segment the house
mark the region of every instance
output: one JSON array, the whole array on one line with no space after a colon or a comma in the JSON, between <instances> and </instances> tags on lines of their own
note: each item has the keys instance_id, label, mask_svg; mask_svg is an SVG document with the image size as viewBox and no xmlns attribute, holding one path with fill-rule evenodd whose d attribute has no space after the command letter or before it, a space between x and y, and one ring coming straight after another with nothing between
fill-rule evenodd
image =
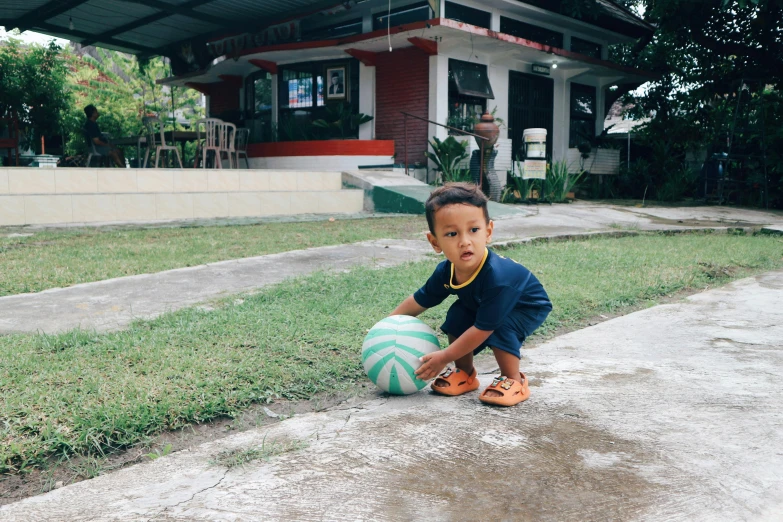
<instances>
[{"instance_id":1,"label":"house","mask_svg":"<svg viewBox=\"0 0 783 522\"><path fill-rule=\"evenodd\" d=\"M549 157L561 160L585 136L602 132L605 113L615 100L617 86L637 86L653 78L650 74L608 61L608 46L650 35L654 28L610 0L596 0L596 12L579 19L559 13L560 1L528 0L300 0L288 2L257 2L253 0L194 0L176 5L150 0L103 4L100 18L89 7L99 0L47 1L27 13L19 12L5 27L20 27L142 55L162 54L170 58L173 74L165 84L194 88L206 95L208 114L251 128L250 163L257 168L300 168L341 169L378 166L391 163L424 164L429 137L447 138L449 130L424 120L469 130L476 115L488 110L506 123L501 128L502 166L522 153L522 134L525 128L547 128ZM340 137L353 138L312 141L312 137L329 137L315 130L312 122L331 117L326 110L340 108L374 117L357 128L343 128ZM105 11L115 10L121 17L114 19Z\"/></svg>"}]
</instances>

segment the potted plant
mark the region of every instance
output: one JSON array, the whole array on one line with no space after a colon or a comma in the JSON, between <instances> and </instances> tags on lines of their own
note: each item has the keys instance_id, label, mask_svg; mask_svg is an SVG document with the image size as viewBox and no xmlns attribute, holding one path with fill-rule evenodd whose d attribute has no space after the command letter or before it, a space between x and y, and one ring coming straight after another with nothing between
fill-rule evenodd
<instances>
[{"instance_id":1,"label":"potted plant","mask_svg":"<svg viewBox=\"0 0 783 522\"><path fill-rule=\"evenodd\" d=\"M329 139L348 139L355 138L356 133L361 125L373 120L373 117L362 113L354 113L349 105L341 102L340 103L326 107L326 118L316 120L312 122L313 126L326 131Z\"/></svg>"}]
</instances>

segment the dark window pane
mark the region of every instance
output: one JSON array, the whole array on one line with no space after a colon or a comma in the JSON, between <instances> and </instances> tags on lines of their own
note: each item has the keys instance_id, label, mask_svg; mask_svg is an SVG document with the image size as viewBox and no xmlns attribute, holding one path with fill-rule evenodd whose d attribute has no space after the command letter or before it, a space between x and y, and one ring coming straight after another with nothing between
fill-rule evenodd
<instances>
[{"instance_id":1,"label":"dark window pane","mask_svg":"<svg viewBox=\"0 0 783 522\"><path fill-rule=\"evenodd\" d=\"M595 135L595 125L594 120L587 120L573 119L573 117L570 123L569 142L569 148L576 148L581 143L587 141Z\"/></svg>"},{"instance_id":2,"label":"dark window pane","mask_svg":"<svg viewBox=\"0 0 783 522\"><path fill-rule=\"evenodd\" d=\"M579 84L571 84L571 114L574 115L594 118L595 113L596 93L595 87L587 86Z\"/></svg>"},{"instance_id":3,"label":"dark window pane","mask_svg":"<svg viewBox=\"0 0 783 522\"><path fill-rule=\"evenodd\" d=\"M601 59L601 45L596 43L580 39L581 38L572 37L571 42L571 51L598 59Z\"/></svg>"},{"instance_id":4,"label":"dark window pane","mask_svg":"<svg viewBox=\"0 0 783 522\"><path fill-rule=\"evenodd\" d=\"M470 132L472 132L474 126L486 109L486 99L460 95L456 92L450 92L448 101L449 111L449 115L447 125ZM450 134L459 134L459 133L449 130Z\"/></svg>"},{"instance_id":5,"label":"dark window pane","mask_svg":"<svg viewBox=\"0 0 783 522\"><path fill-rule=\"evenodd\" d=\"M500 32L554 47L563 48L563 34L558 32L536 26L505 17L501 17Z\"/></svg>"},{"instance_id":6,"label":"dark window pane","mask_svg":"<svg viewBox=\"0 0 783 522\"><path fill-rule=\"evenodd\" d=\"M572 83L571 85L570 108L571 120L569 132L569 147L576 147L581 143L590 139L595 136L596 109L596 91L595 87Z\"/></svg>"},{"instance_id":7,"label":"dark window pane","mask_svg":"<svg viewBox=\"0 0 783 522\"><path fill-rule=\"evenodd\" d=\"M362 19L360 18L336 24L312 29L304 32L304 39L312 41L315 40L324 40L341 38L362 33Z\"/></svg>"},{"instance_id":8,"label":"dark window pane","mask_svg":"<svg viewBox=\"0 0 783 522\"><path fill-rule=\"evenodd\" d=\"M392 27L430 19L431 15L431 10L427 2L420 2L392 10L389 18L387 11L376 14L373 19L373 26L374 30L384 29L388 26Z\"/></svg>"},{"instance_id":9,"label":"dark window pane","mask_svg":"<svg viewBox=\"0 0 783 522\"><path fill-rule=\"evenodd\" d=\"M494 99L494 95L488 78L487 67L483 65L451 59L449 61L449 81L450 91L455 91L460 95Z\"/></svg>"},{"instance_id":10,"label":"dark window pane","mask_svg":"<svg viewBox=\"0 0 783 522\"><path fill-rule=\"evenodd\" d=\"M264 71L259 71L249 76L246 80L245 87L246 104L245 105L245 126L250 129L250 143L262 142L271 140L272 84L272 75Z\"/></svg>"},{"instance_id":11,"label":"dark window pane","mask_svg":"<svg viewBox=\"0 0 783 522\"><path fill-rule=\"evenodd\" d=\"M490 27L491 14L488 12L454 3L450 2L446 2L445 7L445 17L454 20L489 29Z\"/></svg>"},{"instance_id":12,"label":"dark window pane","mask_svg":"<svg viewBox=\"0 0 783 522\"><path fill-rule=\"evenodd\" d=\"M279 95L281 102L281 107L286 108L304 108L313 106L313 73L308 71L301 71L286 69L281 76L282 77L281 88Z\"/></svg>"}]
</instances>

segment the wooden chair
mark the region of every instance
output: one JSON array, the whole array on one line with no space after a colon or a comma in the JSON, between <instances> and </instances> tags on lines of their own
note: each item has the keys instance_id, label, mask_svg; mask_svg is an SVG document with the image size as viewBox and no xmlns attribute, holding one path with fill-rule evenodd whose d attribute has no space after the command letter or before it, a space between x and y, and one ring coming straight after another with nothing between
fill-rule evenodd
<instances>
[{"instance_id":1,"label":"wooden chair","mask_svg":"<svg viewBox=\"0 0 783 522\"><path fill-rule=\"evenodd\" d=\"M155 168L158 168L159 160L162 152L173 151L181 168L184 168L178 149L174 143L170 145L166 144L163 124L159 118L146 118L144 122L147 133L147 148L144 161L143 168L146 168L150 152L153 147L155 148Z\"/></svg>"},{"instance_id":2,"label":"wooden chair","mask_svg":"<svg viewBox=\"0 0 783 522\"><path fill-rule=\"evenodd\" d=\"M247 152L247 147L249 139L250 129L246 128L239 128L236 130L235 149L234 153L235 155L235 162L236 168L239 168L239 156L244 155L247 167L249 170L249 162Z\"/></svg>"},{"instance_id":3,"label":"wooden chair","mask_svg":"<svg viewBox=\"0 0 783 522\"><path fill-rule=\"evenodd\" d=\"M197 151L194 160L194 168L198 167L199 156L201 159L201 164L202 168L207 168L209 152L212 151L215 164L215 168L223 168L220 160L221 152L222 131L220 126L224 122L217 118L204 118L196 121L195 124L197 139Z\"/></svg>"}]
</instances>

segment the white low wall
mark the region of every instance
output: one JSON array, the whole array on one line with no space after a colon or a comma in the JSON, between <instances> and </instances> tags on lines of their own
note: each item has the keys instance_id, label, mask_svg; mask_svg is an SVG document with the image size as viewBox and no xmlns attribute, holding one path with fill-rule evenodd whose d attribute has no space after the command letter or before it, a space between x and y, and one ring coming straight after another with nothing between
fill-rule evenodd
<instances>
[{"instance_id":1,"label":"white low wall","mask_svg":"<svg viewBox=\"0 0 783 522\"><path fill-rule=\"evenodd\" d=\"M388 165L395 163L394 157L388 156L286 156L278 157L249 158L250 169L286 169L309 170L356 170L362 167ZM243 159L241 164L245 164Z\"/></svg>"},{"instance_id":2,"label":"white low wall","mask_svg":"<svg viewBox=\"0 0 783 522\"><path fill-rule=\"evenodd\" d=\"M291 171L140 169L64 169L0 168L0 226L35 224L55 224L101 222L131 222L180 219L324 213L354 213L363 210L363 190L342 190L342 174L338 172L311 172Z\"/></svg>"}]
</instances>

